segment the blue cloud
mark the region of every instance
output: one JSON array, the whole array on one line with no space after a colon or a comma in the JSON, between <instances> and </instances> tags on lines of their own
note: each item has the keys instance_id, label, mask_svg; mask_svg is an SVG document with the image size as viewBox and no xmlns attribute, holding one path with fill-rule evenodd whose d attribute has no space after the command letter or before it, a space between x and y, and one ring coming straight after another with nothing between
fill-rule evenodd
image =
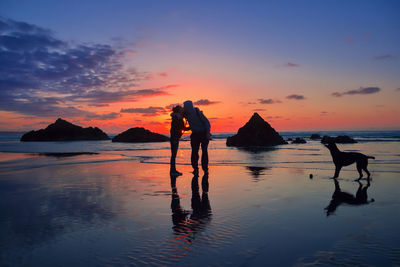
<instances>
[{"instance_id":1,"label":"blue cloud","mask_svg":"<svg viewBox=\"0 0 400 267\"><path fill-rule=\"evenodd\" d=\"M99 115L76 108L75 103L107 103L126 100L135 101L141 97L166 94L165 88L137 89L138 85L148 74L139 72L134 69L125 69L122 63L122 59L129 50L101 44L84 44L72 45L55 37L52 31L32 24L0 18L0 70L0 110L6 110L31 115L52 117L56 115L63 116L85 116L95 118L112 117L117 115L104 114Z\"/></svg>"},{"instance_id":2,"label":"blue cloud","mask_svg":"<svg viewBox=\"0 0 400 267\"><path fill-rule=\"evenodd\" d=\"M286 97L288 99L299 100L303 100L306 98L302 95L301 95L294 94L290 95Z\"/></svg>"},{"instance_id":3,"label":"blue cloud","mask_svg":"<svg viewBox=\"0 0 400 267\"><path fill-rule=\"evenodd\" d=\"M336 92L332 93L332 96L336 97L340 97L344 95L364 95L377 93L382 90L378 87L360 87L359 89L355 90L350 90L340 93L341 92Z\"/></svg>"},{"instance_id":4,"label":"blue cloud","mask_svg":"<svg viewBox=\"0 0 400 267\"><path fill-rule=\"evenodd\" d=\"M281 103L281 102L280 100L266 99L258 99L258 102L261 104L270 104Z\"/></svg>"}]
</instances>

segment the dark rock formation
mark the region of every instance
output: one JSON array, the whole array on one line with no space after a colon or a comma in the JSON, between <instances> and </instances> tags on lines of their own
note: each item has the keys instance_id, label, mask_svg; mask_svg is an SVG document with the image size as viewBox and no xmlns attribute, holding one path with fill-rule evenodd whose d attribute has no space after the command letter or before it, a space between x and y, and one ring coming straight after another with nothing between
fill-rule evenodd
<instances>
[{"instance_id":1,"label":"dark rock formation","mask_svg":"<svg viewBox=\"0 0 400 267\"><path fill-rule=\"evenodd\" d=\"M128 130L124 132L119 134L112 139L112 142L130 142L134 143L149 142L165 142L170 140L167 136L156 133L154 133L146 129L139 127L134 127L136 128L131 128Z\"/></svg>"},{"instance_id":2,"label":"dark rock formation","mask_svg":"<svg viewBox=\"0 0 400 267\"><path fill-rule=\"evenodd\" d=\"M23 141L68 141L91 140L109 140L110 138L100 129L96 127L89 127L85 128L78 126L59 118L55 123L48 125L45 129L41 129L37 131L31 131L23 135L20 140Z\"/></svg>"},{"instance_id":3,"label":"dark rock formation","mask_svg":"<svg viewBox=\"0 0 400 267\"><path fill-rule=\"evenodd\" d=\"M262 146L270 146L283 144L287 144L287 142L261 117L255 112L250 119L244 126L239 129L237 134L233 136L227 138L227 146L247 147Z\"/></svg>"},{"instance_id":4,"label":"dark rock formation","mask_svg":"<svg viewBox=\"0 0 400 267\"><path fill-rule=\"evenodd\" d=\"M337 143L357 143L357 141L350 137L346 135L334 137L330 137L325 135L321 140L321 143L328 143L332 142Z\"/></svg>"},{"instance_id":5,"label":"dark rock formation","mask_svg":"<svg viewBox=\"0 0 400 267\"><path fill-rule=\"evenodd\" d=\"M321 136L318 134L312 134L310 138L310 139L314 140L321 139Z\"/></svg>"},{"instance_id":6,"label":"dark rock formation","mask_svg":"<svg viewBox=\"0 0 400 267\"><path fill-rule=\"evenodd\" d=\"M302 138L297 137L296 139L291 142L294 144L301 144L306 143L306 140Z\"/></svg>"}]
</instances>

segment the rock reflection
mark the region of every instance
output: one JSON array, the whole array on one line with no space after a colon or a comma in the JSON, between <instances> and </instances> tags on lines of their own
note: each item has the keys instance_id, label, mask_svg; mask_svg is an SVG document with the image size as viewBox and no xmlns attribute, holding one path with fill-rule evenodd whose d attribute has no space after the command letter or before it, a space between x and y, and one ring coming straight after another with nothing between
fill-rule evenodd
<instances>
[{"instance_id":1,"label":"rock reflection","mask_svg":"<svg viewBox=\"0 0 400 267\"><path fill-rule=\"evenodd\" d=\"M352 194L347 192L343 192L340 187L338 179L333 179L334 181L335 189L333 194L332 199L327 207L325 209L327 217L328 216L332 215L341 204L347 204L353 206L358 206L368 204L375 201L374 199L368 200L368 196L367 191L370 186L370 181L368 180L366 185L363 185L358 179L357 181L359 185L357 190L355 196Z\"/></svg>"},{"instance_id":2,"label":"rock reflection","mask_svg":"<svg viewBox=\"0 0 400 267\"><path fill-rule=\"evenodd\" d=\"M265 170L267 170L271 168L261 167L251 166L247 166L246 169L248 170L252 177L254 182L256 182L260 181L260 176L266 175L265 174Z\"/></svg>"}]
</instances>

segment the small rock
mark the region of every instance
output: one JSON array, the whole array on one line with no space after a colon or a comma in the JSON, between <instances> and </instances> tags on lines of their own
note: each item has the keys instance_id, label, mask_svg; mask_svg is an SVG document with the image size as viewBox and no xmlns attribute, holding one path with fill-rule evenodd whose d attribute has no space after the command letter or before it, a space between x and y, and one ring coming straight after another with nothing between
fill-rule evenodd
<instances>
[{"instance_id":1,"label":"small rock","mask_svg":"<svg viewBox=\"0 0 400 267\"><path fill-rule=\"evenodd\" d=\"M297 137L296 139L292 141L292 144L299 144L306 143L306 140L302 138Z\"/></svg>"},{"instance_id":2,"label":"small rock","mask_svg":"<svg viewBox=\"0 0 400 267\"><path fill-rule=\"evenodd\" d=\"M131 128L126 131L115 136L112 140L112 142L122 142L135 143L156 142L164 142L169 141L169 137L156 133L154 133L146 129L139 127L134 127L136 128Z\"/></svg>"}]
</instances>

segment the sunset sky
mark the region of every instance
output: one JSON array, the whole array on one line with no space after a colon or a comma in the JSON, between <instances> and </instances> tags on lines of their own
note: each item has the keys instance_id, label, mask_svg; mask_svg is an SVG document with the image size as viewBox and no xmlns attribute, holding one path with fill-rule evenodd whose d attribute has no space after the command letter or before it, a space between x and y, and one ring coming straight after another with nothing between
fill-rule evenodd
<instances>
[{"instance_id":1,"label":"sunset sky","mask_svg":"<svg viewBox=\"0 0 400 267\"><path fill-rule=\"evenodd\" d=\"M0 131L23 131L42 128L60 117L82 126L97 126L109 133L118 133L138 125L163 134L169 131L170 106L191 99L211 121L213 132L235 132L256 111L278 131L303 130L375 130L400 129L400 1L178 1L44 1L0 0Z\"/></svg>"}]
</instances>

